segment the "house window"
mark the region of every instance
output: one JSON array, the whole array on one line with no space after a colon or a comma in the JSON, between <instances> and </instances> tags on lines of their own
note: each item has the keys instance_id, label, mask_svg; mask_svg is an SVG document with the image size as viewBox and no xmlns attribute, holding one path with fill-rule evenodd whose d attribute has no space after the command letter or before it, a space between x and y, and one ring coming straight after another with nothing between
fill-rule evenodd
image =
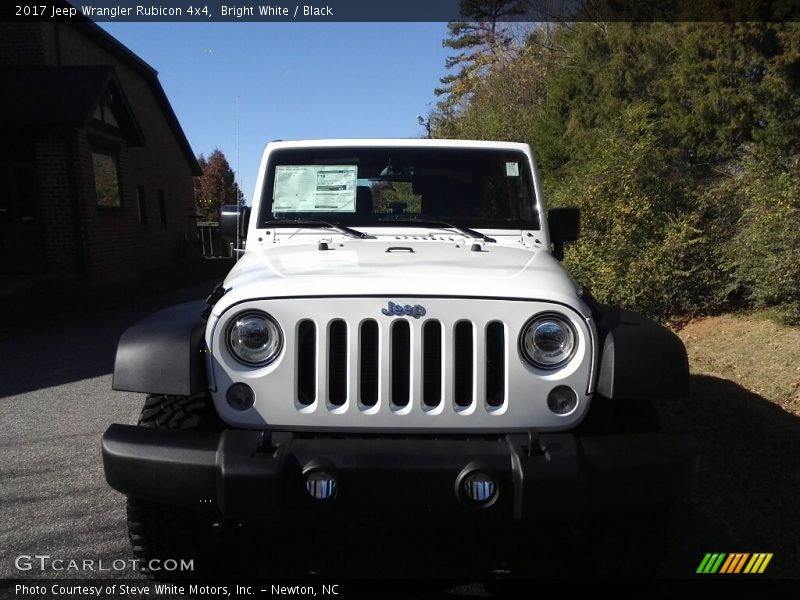
<instances>
[{"instance_id":1,"label":"house window","mask_svg":"<svg viewBox=\"0 0 800 600\"><path fill-rule=\"evenodd\" d=\"M145 191L143 186L137 184L136 189L136 194L139 220L140 224L145 225L147 224L147 215L146 206Z\"/></svg>"},{"instance_id":2,"label":"house window","mask_svg":"<svg viewBox=\"0 0 800 600\"><path fill-rule=\"evenodd\" d=\"M94 111L93 118L98 121L113 127L119 128L119 124L113 111L111 105L114 100L113 96L109 94L105 101L98 105Z\"/></svg>"},{"instance_id":3,"label":"house window","mask_svg":"<svg viewBox=\"0 0 800 600\"><path fill-rule=\"evenodd\" d=\"M167 222L166 206L164 190L162 189L158 189L158 205L160 222L162 226L166 226Z\"/></svg>"},{"instance_id":4,"label":"house window","mask_svg":"<svg viewBox=\"0 0 800 600\"><path fill-rule=\"evenodd\" d=\"M94 173L96 197L98 206L103 207L120 208L122 205L119 180L119 167L117 157L109 152L95 150L92 154Z\"/></svg>"}]
</instances>

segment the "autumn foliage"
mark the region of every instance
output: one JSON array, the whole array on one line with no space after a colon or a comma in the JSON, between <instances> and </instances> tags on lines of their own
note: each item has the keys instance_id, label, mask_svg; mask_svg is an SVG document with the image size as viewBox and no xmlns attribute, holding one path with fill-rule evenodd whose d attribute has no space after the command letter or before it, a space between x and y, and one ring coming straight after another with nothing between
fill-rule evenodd
<instances>
[{"instance_id":1,"label":"autumn foliage","mask_svg":"<svg viewBox=\"0 0 800 600\"><path fill-rule=\"evenodd\" d=\"M236 182L234 173L222 151L216 148L207 158L202 153L197 159L204 174L194 179L195 203L199 218L203 221L218 221L220 206L227 204L239 204L243 202L243 195Z\"/></svg>"}]
</instances>

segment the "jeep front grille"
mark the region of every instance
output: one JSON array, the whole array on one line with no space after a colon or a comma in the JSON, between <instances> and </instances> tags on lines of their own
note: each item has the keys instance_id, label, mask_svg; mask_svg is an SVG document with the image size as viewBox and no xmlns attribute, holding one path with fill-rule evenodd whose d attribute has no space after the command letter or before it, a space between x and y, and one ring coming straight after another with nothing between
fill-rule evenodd
<instances>
[{"instance_id":1,"label":"jeep front grille","mask_svg":"<svg viewBox=\"0 0 800 600\"><path fill-rule=\"evenodd\" d=\"M320 381L319 397L329 409L336 411L348 401L349 380L358 381L356 405L363 411L370 411L379 401L383 378L388 378L389 402L392 410L402 412L415 405L428 412L436 412L448 396L452 397L454 407L458 412L473 411L479 407L491 411L503 406L505 401L506 343L505 324L493 320L482 331L470 320L459 320L448 336L440 320L430 319L423 322L401 319L385 323L370 319L354 324L336 318L326 324L304 319L298 325L296 384L298 408L308 407L317 399L316 382ZM415 364L421 366L420 402L413 402ZM317 332L323 327L327 329L325 348L319 348ZM449 382L445 377L447 361L453 366ZM350 335L359 336L355 345L349 341ZM476 364L478 355L485 357L481 365ZM350 348L356 348L356 356L348 352ZM323 360L327 369L319 369ZM381 335L389 336L382 342ZM484 384L480 390L479 378Z\"/></svg>"},{"instance_id":2,"label":"jeep front grille","mask_svg":"<svg viewBox=\"0 0 800 600\"><path fill-rule=\"evenodd\" d=\"M226 424L249 428L274 427L322 430L403 430L424 431L428 426L444 430L464 429L471 431L534 427L543 430L565 430L580 421L590 400L595 341L590 322L573 310L553 302L475 298L302 297L290 299L256 299L243 302L221 316L208 337L212 393L216 409ZM574 358L562 368L550 371L536 368L522 358L518 349L519 334L533 315L555 311L569 318L580 339ZM272 316L284 331L284 350L274 362L262 367L245 366L230 355L224 336L230 319L243 310L262 310ZM565 384L579 395L578 409L567 415L559 415L549 409L546 398L554 387ZM229 406L225 394L231 385L243 381L256 392L253 409L239 412ZM389 302L422 306L426 313L418 315L389 313Z\"/></svg>"}]
</instances>

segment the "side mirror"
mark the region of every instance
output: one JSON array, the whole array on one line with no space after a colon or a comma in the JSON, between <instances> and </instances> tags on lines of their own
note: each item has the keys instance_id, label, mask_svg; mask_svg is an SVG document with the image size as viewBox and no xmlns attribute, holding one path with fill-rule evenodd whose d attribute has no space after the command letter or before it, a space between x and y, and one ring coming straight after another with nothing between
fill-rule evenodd
<instances>
[{"instance_id":1,"label":"side mirror","mask_svg":"<svg viewBox=\"0 0 800 600\"><path fill-rule=\"evenodd\" d=\"M576 208L553 208L548 211L548 227L551 241L553 244L553 255L558 260L563 260L564 256L564 243L574 241L579 238L580 228L580 210Z\"/></svg>"},{"instance_id":2,"label":"side mirror","mask_svg":"<svg viewBox=\"0 0 800 600\"><path fill-rule=\"evenodd\" d=\"M240 239L245 239L248 227L251 210L251 208L246 206L228 205L223 205L220 209L220 213L219 230L221 239L226 242L236 241L237 237L237 224L239 227L238 231Z\"/></svg>"}]
</instances>

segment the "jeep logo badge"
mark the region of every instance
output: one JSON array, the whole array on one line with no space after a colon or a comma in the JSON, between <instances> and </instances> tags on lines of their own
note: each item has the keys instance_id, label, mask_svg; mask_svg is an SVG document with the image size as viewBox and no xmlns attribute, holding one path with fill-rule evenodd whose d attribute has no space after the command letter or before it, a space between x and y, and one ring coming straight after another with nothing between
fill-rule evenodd
<instances>
[{"instance_id":1,"label":"jeep logo badge","mask_svg":"<svg viewBox=\"0 0 800 600\"><path fill-rule=\"evenodd\" d=\"M423 306L418 304L412 305L407 304L405 305L396 304L390 301L387 307L381 310L382 314L388 316L411 316L418 318L426 314L426 310Z\"/></svg>"}]
</instances>

